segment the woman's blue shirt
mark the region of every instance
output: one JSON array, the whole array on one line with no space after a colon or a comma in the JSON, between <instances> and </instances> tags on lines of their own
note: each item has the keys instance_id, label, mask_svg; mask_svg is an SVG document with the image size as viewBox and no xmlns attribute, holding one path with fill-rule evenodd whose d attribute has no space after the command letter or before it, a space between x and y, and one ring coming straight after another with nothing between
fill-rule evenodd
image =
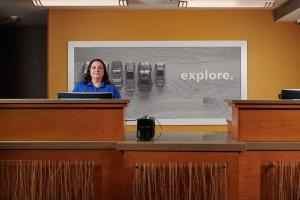
<instances>
[{"instance_id":1,"label":"woman's blue shirt","mask_svg":"<svg viewBox=\"0 0 300 200\"><path fill-rule=\"evenodd\" d=\"M112 92L113 98L116 99L120 99L121 97L121 96L118 90L115 85L114 85L110 83L101 83L100 87L95 87L91 81L87 82L80 82L76 84L73 90L73 92Z\"/></svg>"}]
</instances>

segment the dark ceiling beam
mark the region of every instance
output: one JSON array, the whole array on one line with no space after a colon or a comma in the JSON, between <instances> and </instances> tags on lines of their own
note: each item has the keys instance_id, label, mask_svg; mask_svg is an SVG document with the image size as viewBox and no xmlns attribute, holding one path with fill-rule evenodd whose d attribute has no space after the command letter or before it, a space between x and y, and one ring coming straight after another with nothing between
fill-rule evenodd
<instances>
[{"instance_id":1,"label":"dark ceiling beam","mask_svg":"<svg viewBox=\"0 0 300 200\"><path fill-rule=\"evenodd\" d=\"M298 9L300 9L300 0L291 0L289 1L281 6L282 7L279 7L273 11L274 16L274 20L277 21L281 19L283 17L290 14L291 13L297 10Z\"/></svg>"}]
</instances>

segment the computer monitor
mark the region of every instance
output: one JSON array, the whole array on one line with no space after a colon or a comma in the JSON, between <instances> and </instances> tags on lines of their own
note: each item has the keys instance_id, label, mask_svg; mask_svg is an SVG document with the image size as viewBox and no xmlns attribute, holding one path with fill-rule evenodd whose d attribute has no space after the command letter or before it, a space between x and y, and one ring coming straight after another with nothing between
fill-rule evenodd
<instances>
[{"instance_id":1,"label":"computer monitor","mask_svg":"<svg viewBox=\"0 0 300 200\"><path fill-rule=\"evenodd\" d=\"M76 100L83 100L100 99L112 99L113 97L112 92L59 92L57 93L58 99L62 99L71 100L71 99Z\"/></svg>"},{"instance_id":2,"label":"computer monitor","mask_svg":"<svg viewBox=\"0 0 300 200\"><path fill-rule=\"evenodd\" d=\"M291 99L300 100L300 89L282 89L280 96L281 99Z\"/></svg>"}]
</instances>

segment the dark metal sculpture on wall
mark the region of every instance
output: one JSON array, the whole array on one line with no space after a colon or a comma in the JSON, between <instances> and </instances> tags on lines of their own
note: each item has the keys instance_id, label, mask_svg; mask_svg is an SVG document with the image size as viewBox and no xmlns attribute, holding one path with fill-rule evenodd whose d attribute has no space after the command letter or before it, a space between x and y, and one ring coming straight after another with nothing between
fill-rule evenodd
<instances>
[{"instance_id":1,"label":"dark metal sculpture on wall","mask_svg":"<svg viewBox=\"0 0 300 200\"><path fill-rule=\"evenodd\" d=\"M146 62L144 63L139 63L138 68L138 86L140 90L151 90L153 82L152 83L152 78L151 76L152 72L152 68L150 64Z\"/></svg>"},{"instance_id":2,"label":"dark metal sculpture on wall","mask_svg":"<svg viewBox=\"0 0 300 200\"><path fill-rule=\"evenodd\" d=\"M88 61L83 62L81 68L81 78L84 79L86 72L87 74L87 69L90 62L91 61L86 60Z\"/></svg>"},{"instance_id":3,"label":"dark metal sculpture on wall","mask_svg":"<svg viewBox=\"0 0 300 200\"><path fill-rule=\"evenodd\" d=\"M116 61L112 61L111 66L111 79L113 83L114 83L116 87L121 88L122 88L123 84L122 74L123 70L123 68L122 61L118 61L120 60Z\"/></svg>"},{"instance_id":4,"label":"dark metal sculpture on wall","mask_svg":"<svg viewBox=\"0 0 300 200\"><path fill-rule=\"evenodd\" d=\"M133 92L135 89L135 63L133 62L126 62L125 67L125 90L128 92Z\"/></svg>"},{"instance_id":5,"label":"dark metal sculpture on wall","mask_svg":"<svg viewBox=\"0 0 300 200\"><path fill-rule=\"evenodd\" d=\"M155 82L157 87L163 87L165 82L165 64L163 63L156 63L155 66Z\"/></svg>"},{"instance_id":6,"label":"dark metal sculpture on wall","mask_svg":"<svg viewBox=\"0 0 300 200\"><path fill-rule=\"evenodd\" d=\"M124 84L125 86L125 92L135 92L136 76L136 72L138 79L137 83L140 90L147 91L151 90L153 83L153 79L155 79L155 83L157 87L163 87L165 83L165 63L156 63L154 66L154 77L152 77L152 68L151 64L146 62L144 63L139 63L137 73L135 69L135 62L125 62L125 70L123 70L123 65L121 61L112 61L111 70L110 69L110 65L104 60L106 67L107 71L110 75L112 83L114 83L120 90ZM83 62L81 68L81 76L83 80L85 73L86 75L88 64L89 66L89 60ZM125 75L123 75L123 71L124 71ZM124 81L123 79L124 76Z\"/></svg>"}]
</instances>

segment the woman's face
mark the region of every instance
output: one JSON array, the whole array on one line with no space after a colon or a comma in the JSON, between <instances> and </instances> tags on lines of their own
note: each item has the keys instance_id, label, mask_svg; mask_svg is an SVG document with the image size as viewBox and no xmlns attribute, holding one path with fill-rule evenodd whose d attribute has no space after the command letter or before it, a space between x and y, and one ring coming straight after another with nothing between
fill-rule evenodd
<instances>
[{"instance_id":1,"label":"woman's face","mask_svg":"<svg viewBox=\"0 0 300 200\"><path fill-rule=\"evenodd\" d=\"M94 61L91 66L90 70L90 74L93 80L94 79L102 79L102 78L104 74L104 67L101 62L97 61Z\"/></svg>"}]
</instances>

